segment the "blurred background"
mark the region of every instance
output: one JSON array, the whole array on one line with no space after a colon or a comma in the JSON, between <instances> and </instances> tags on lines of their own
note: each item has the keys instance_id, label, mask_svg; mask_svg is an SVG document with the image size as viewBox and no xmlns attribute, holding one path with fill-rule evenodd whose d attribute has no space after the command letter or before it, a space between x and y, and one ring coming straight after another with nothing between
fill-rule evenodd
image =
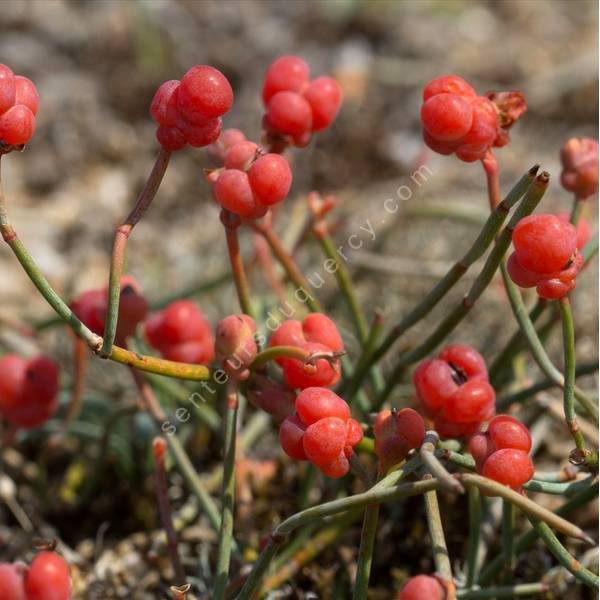
<instances>
[{"instance_id":1,"label":"blurred background","mask_svg":"<svg viewBox=\"0 0 600 600\"><path fill-rule=\"evenodd\" d=\"M344 87L345 103L335 125L302 150L293 150L294 184L279 223L281 234L290 240L305 211L305 194L314 189L340 196L335 235L342 245L368 219L375 231L360 250L350 253L349 267L356 276L358 293L369 315L375 307L383 309L391 321L415 302L471 243L488 208L482 167L424 151L419 120L422 87L431 79L446 72L462 75L481 93L490 90L522 90L530 109L511 131L512 143L497 152L503 192L537 161L553 176L544 205L547 210L570 210L571 196L560 187L559 147L571 136L598 136L598 4L591 0L402 0L261 1L245 0L3 0L0 7L0 61L34 80L42 97L37 132L23 154L4 158L2 177L14 226L50 281L67 300L84 288L105 284L114 227L127 213L152 166L158 148L148 108L156 87L165 80L179 78L193 64L210 64L222 70L232 83L236 98L224 126L242 128L252 140L260 139L262 110L260 95L263 74L270 61L282 54L299 54L307 60L314 75L333 74ZM128 249L128 271L136 277L155 307L183 293L193 295L213 321L238 309L233 285L226 279L227 256L217 210L202 173L209 165L203 150L187 149L176 154L152 208L132 236ZM103 553L91 541L107 521L107 547L118 554L118 540L154 521L150 497L131 506L130 489L117 518L110 504L80 516L81 531L75 531L65 495L65 469L78 465L72 454L61 452L58 461L60 477L52 490L57 503L30 500L42 523L93 562ZM70 339L62 327L50 327L52 315L5 246L0 250L0 317L43 325L42 346L61 358L67 388L72 367ZM495 282L453 339L476 344L489 359L515 330L500 281ZM582 279L576 299L578 351L587 361L597 356L597 266L593 266ZM130 393L127 375L120 367L93 361L90 388L117 398ZM334 309L351 352L356 348L347 314L337 307L335 282L330 278L319 294ZM392 222L380 223L383 204L403 184L412 190ZM133 590L129 582L108 585L105 571L93 575L105 587L80 597L109 598ZM314 243L302 246L297 257L308 275L323 262ZM0 528L0 555L12 558L20 553L14 528ZM464 292L464 283L412 335L417 340ZM253 289L269 309L268 289L256 269L251 270ZM416 187L409 175L425 162L433 174ZM553 467L565 449L548 445L543 456ZM151 584L131 598L162 597ZM586 214L596 232L597 199L593 199ZM253 239L242 238L250 258ZM532 365L524 377L540 376ZM550 342L556 350L559 335Z\"/></svg>"}]
</instances>

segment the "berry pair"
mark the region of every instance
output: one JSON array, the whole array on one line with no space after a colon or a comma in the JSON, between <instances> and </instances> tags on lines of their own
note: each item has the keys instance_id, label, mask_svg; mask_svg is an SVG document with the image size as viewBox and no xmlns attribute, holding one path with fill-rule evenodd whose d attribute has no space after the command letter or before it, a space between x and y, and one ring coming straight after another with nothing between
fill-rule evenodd
<instances>
[{"instance_id":1,"label":"berry pair","mask_svg":"<svg viewBox=\"0 0 600 600\"><path fill-rule=\"evenodd\" d=\"M243 218L254 219L264 216L269 207L282 201L287 197L292 181L292 173L288 162L283 156L273 153L265 153L256 143L243 139L239 140L238 130L230 130L238 133L225 136L212 152L213 155L222 155L224 168L211 172L207 178L214 184L213 191L214 197L223 208Z\"/></svg>"},{"instance_id":2,"label":"berry pair","mask_svg":"<svg viewBox=\"0 0 600 600\"><path fill-rule=\"evenodd\" d=\"M210 324L200 309L194 302L187 300L178 300L171 303L164 309L150 316L145 324L145 335L149 344L160 352L165 359L176 361L197 364L208 364L214 359L214 338Z\"/></svg>"},{"instance_id":3,"label":"berry pair","mask_svg":"<svg viewBox=\"0 0 600 600\"><path fill-rule=\"evenodd\" d=\"M138 283L132 276L123 276L120 283L120 298L116 336L117 343L123 343L126 338L134 334L138 324L145 319L148 311L148 303L142 293ZM71 304L72 311L89 329L98 335L103 335L108 304L108 288L97 288L82 292Z\"/></svg>"},{"instance_id":4,"label":"berry pair","mask_svg":"<svg viewBox=\"0 0 600 600\"><path fill-rule=\"evenodd\" d=\"M400 591L398 596L398 600L445 600L447 596L442 584L434 577L425 575L419 575L409 579Z\"/></svg>"},{"instance_id":5,"label":"berry pair","mask_svg":"<svg viewBox=\"0 0 600 600\"><path fill-rule=\"evenodd\" d=\"M422 444L425 434L425 427L423 419L417 412L409 408L405 408L399 411L395 409L382 411L377 415L374 426L375 450L380 462L381 472L386 473L389 468L405 459L410 450L417 448Z\"/></svg>"},{"instance_id":6,"label":"berry pair","mask_svg":"<svg viewBox=\"0 0 600 600\"><path fill-rule=\"evenodd\" d=\"M490 421L486 432L478 433L471 438L468 448L476 463L476 468L478 472L487 477L519 491L522 485L533 477L534 469L533 463L529 455L531 448L531 436L526 427L516 419L508 415L498 415Z\"/></svg>"},{"instance_id":7,"label":"berry pair","mask_svg":"<svg viewBox=\"0 0 600 600\"><path fill-rule=\"evenodd\" d=\"M195 147L204 147L215 141L219 136L222 125L221 117L229 110L233 102L233 92L228 80L219 70L207 65L196 65L186 72L181 80L168 80L159 87L151 103L150 114L158 126L156 135L159 142L164 148L173 151L183 148L187 143Z\"/></svg>"},{"instance_id":8,"label":"berry pair","mask_svg":"<svg viewBox=\"0 0 600 600\"><path fill-rule=\"evenodd\" d=\"M215 353L223 368L229 376L239 380L245 380L250 376L249 368L257 354L258 350L255 338L256 330L256 325L253 319L247 315L230 315L219 322L216 328L215 343Z\"/></svg>"},{"instance_id":9,"label":"berry pair","mask_svg":"<svg viewBox=\"0 0 600 600\"><path fill-rule=\"evenodd\" d=\"M36 87L32 81L25 77L16 74L6 65L0 63L0 142L10 146L17 146L27 143L33 135L36 127L36 116L39 106L39 97Z\"/></svg>"},{"instance_id":10,"label":"berry pair","mask_svg":"<svg viewBox=\"0 0 600 600\"><path fill-rule=\"evenodd\" d=\"M346 402L330 390L318 387L310 387L303 390L295 400L296 413L286 418L280 426L279 437L282 448L290 457L299 460L307 460L316 466L327 476L335 479L344 476L349 470L349 459L353 452L353 448L361 441L363 434L359 423L350 417L350 410Z\"/></svg>"},{"instance_id":11,"label":"berry pair","mask_svg":"<svg viewBox=\"0 0 600 600\"><path fill-rule=\"evenodd\" d=\"M304 60L296 56L282 56L270 65L265 75L262 96L266 108L265 127L270 134L288 136L296 146L303 147L309 143L313 132L320 131L329 127L337 115L342 102L342 93L339 84L331 77L319 77L311 81L309 80L310 68Z\"/></svg>"},{"instance_id":12,"label":"berry pair","mask_svg":"<svg viewBox=\"0 0 600 600\"><path fill-rule=\"evenodd\" d=\"M52 551L43 551L36 555L29 568L24 563L0 563L0 599L5 600L70 600L72 584L68 564L60 555Z\"/></svg>"},{"instance_id":13,"label":"berry pair","mask_svg":"<svg viewBox=\"0 0 600 600\"><path fill-rule=\"evenodd\" d=\"M426 415L433 420L436 431L443 437L462 437L475 433L483 422L491 418L495 411L495 393L488 381L487 369L483 357L472 347L464 345L451 345L443 348L436 359L428 359L419 364L414 373L413 379L417 395Z\"/></svg>"},{"instance_id":14,"label":"berry pair","mask_svg":"<svg viewBox=\"0 0 600 600\"><path fill-rule=\"evenodd\" d=\"M38 427L48 420L56 411L58 406L59 376L59 369L56 363L46 356L41 355L30 360L26 360L14 354L9 354L0 359L0 415L16 427L29 428Z\"/></svg>"},{"instance_id":15,"label":"berry pair","mask_svg":"<svg viewBox=\"0 0 600 600\"><path fill-rule=\"evenodd\" d=\"M565 189L572 192L580 199L585 199L598 191L599 171L599 150L598 141L590 138L572 138L566 142L561 151L561 160L563 168L561 175L561 183Z\"/></svg>"},{"instance_id":16,"label":"berry pair","mask_svg":"<svg viewBox=\"0 0 600 600\"><path fill-rule=\"evenodd\" d=\"M552 300L562 298L575 288L577 275L583 264L583 257L578 251L578 230L566 219L552 214L542 214L527 216L519 222L513 232L512 239L515 250L507 261L507 270L514 283L523 288L535 287L539 296L548 300Z\"/></svg>"},{"instance_id":17,"label":"berry pair","mask_svg":"<svg viewBox=\"0 0 600 600\"><path fill-rule=\"evenodd\" d=\"M325 315L318 313L310 313L302 322L290 319L282 322L272 335L268 346L295 346L310 352L343 352L344 345L335 323ZM304 389L312 386L325 387L330 387L336 384L340 378L339 360L317 359L314 364L306 364L299 360L288 358L278 358L277 362L282 368L285 381L290 388L297 388Z\"/></svg>"}]
</instances>

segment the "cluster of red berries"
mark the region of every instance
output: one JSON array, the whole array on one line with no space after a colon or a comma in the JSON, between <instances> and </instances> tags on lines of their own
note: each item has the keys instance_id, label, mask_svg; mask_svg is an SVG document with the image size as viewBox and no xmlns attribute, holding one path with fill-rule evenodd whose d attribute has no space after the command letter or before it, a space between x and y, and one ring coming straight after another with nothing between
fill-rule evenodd
<instances>
[{"instance_id":1,"label":"cluster of red berries","mask_svg":"<svg viewBox=\"0 0 600 600\"><path fill-rule=\"evenodd\" d=\"M395 409L382 411L377 415L374 426L375 450L379 460L382 473L388 472L389 468L405 459L410 450L417 448L422 444L425 434L425 425L422 417L417 412L410 408L405 408L399 411Z\"/></svg>"},{"instance_id":2,"label":"cluster of red berries","mask_svg":"<svg viewBox=\"0 0 600 600\"><path fill-rule=\"evenodd\" d=\"M141 292L141 288L137 281L131 276L123 276L120 283L120 298L116 336L116 342L121 343L128 337L134 334L139 323L145 319L148 311L148 302ZM89 329L98 335L103 335L108 304L108 287L87 290L81 293L71 304L72 311Z\"/></svg>"},{"instance_id":3,"label":"cluster of red berries","mask_svg":"<svg viewBox=\"0 0 600 600\"><path fill-rule=\"evenodd\" d=\"M419 575L409 579L400 591L398 596L398 600L445 600L447 595L443 587L435 577L424 575Z\"/></svg>"},{"instance_id":4,"label":"cluster of red berries","mask_svg":"<svg viewBox=\"0 0 600 600\"><path fill-rule=\"evenodd\" d=\"M0 563L0 599L5 600L70 600L72 584L68 564L60 555L53 551L42 551L36 555L29 567L23 563Z\"/></svg>"},{"instance_id":5,"label":"cluster of red berries","mask_svg":"<svg viewBox=\"0 0 600 600\"><path fill-rule=\"evenodd\" d=\"M309 80L310 70L308 65L302 58L295 56L281 56L270 65L265 75L262 95L266 110L264 125L269 134L288 136L296 146L303 147L309 143L313 132L320 131L330 126L337 115L342 101L342 92L338 83L330 77L319 77L311 81Z\"/></svg>"},{"instance_id":6,"label":"cluster of red berries","mask_svg":"<svg viewBox=\"0 0 600 600\"><path fill-rule=\"evenodd\" d=\"M488 420L495 414L495 393L488 381L487 367L482 356L472 347L464 345L450 345L442 349L437 358L423 361L414 372L413 379L417 395L425 414L433 420L436 431L443 437L464 437L477 432L483 422Z\"/></svg>"},{"instance_id":7,"label":"cluster of red berries","mask_svg":"<svg viewBox=\"0 0 600 600\"><path fill-rule=\"evenodd\" d=\"M320 313L310 313L302 322L292 319L284 321L273 333L269 342L269 346L295 346L312 353L327 352L341 352L345 348L342 339L334 322L326 316ZM312 386L323 387L332 387L340 380L340 372L339 361L320 358L312 364L307 364L298 359L286 358L277 358L278 364L282 367L285 382L291 388L297 388L304 389Z\"/></svg>"},{"instance_id":8,"label":"cluster of red berries","mask_svg":"<svg viewBox=\"0 0 600 600\"><path fill-rule=\"evenodd\" d=\"M486 477L499 482L517 491L521 490L521 486L532 478L534 473L534 466L529 454L531 447L531 435L525 426L516 419L508 415L498 415L491 420L486 431L475 434L469 441L468 449L475 460L477 471Z\"/></svg>"},{"instance_id":9,"label":"cluster of red berries","mask_svg":"<svg viewBox=\"0 0 600 600\"><path fill-rule=\"evenodd\" d=\"M187 143L195 147L204 147L215 141L219 136L222 125L221 117L229 110L233 102L233 93L229 80L218 70L208 65L196 65L186 72L181 80L168 80L159 87L151 103L150 114L158 126L156 135L159 142L164 148L173 151L183 148Z\"/></svg>"},{"instance_id":10,"label":"cluster of red berries","mask_svg":"<svg viewBox=\"0 0 600 600\"><path fill-rule=\"evenodd\" d=\"M490 94L480 97L471 85L456 75L439 76L424 87L421 114L424 142L434 151L444 155L455 153L458 158L466 162L481 160L492 146L501 147L508 142L507 130L525 109L522 105L517 111L514 105L515 99L524 104L520 93Z\"/></svg>"},{"instance_id":11,"label":"cluster of red berries","mask_svg":"<svg viewBox=\"0 0 600 600\"><path fill-rule=\"evenodd\" d=\"M34 134L36 123L36 116L39 106L39 97L36 87L32 81L26 77L14 74L8 66L0 63L0 142L10 146L17 146L27 143Z\"/></svg>"},{"instance_id":12,"label":"cluster of red berries","mask_svg":"<svg viewBox=\"0 0 600 600\"><path fill-rule=\"evenodd\" d=\"M0 361L0 415L16 427L25 428L35 428L47 421L56 412L58 405L59 377L59 369L57 364L49 358L43 355L27 360L15 354L6 354Z\"/></svg>"},{"instance_id":13,"label":"cluster of red berries","mask_svg":"<svg viewBox=\"0 0 600 600\"><path fill-rule=\"evenodd\" d=\"M328 477L340 478L349 472L349 459L353 452L353 448L361 441L363 434L360 424L350 416L350 409L345 401L330 390L319 387L307 387L295 399L295 413L284 420L280 426L279 435L282 448L292 458L298 460L307 460L316 466Z\"/></svg>"},{"instance_id":14,"label":"cluster of red berries","mask_svg":"<svg viewBox=\"0 0 600 600\"><path fill-rule=\"evenodd\" d=\"M292 173L288 162L283 156L273 153L267 153L257 144L245 139L243 132L226 129L211 148L211 156L221 158L225 167L209 172L208 179L213 184L213 193L216 200L223 208L243 218L254 219L264 216L269 207L282 201L287 197L292 181Z\"/></svg>"},{"instance_id":15,"label":"cluster of red berries","mask_svg":"<svg viewBox=\"0 0 600 600\"><path fill-rule=\"evenodd\" d=\"M519 222L513 232L512 239L515 250L508 260L507 269L512 280L521 287L526 288L535 287L539 296L549 300L562 298L575 288L577 275L583 265L583 256L578 250L578 231L567 219L551 214L542 214L527 216Z\"/></svg>"},{"instance_id":16,"label":"cluster of red berries","mask_svg":"<svg viewBox=\"0 0 600 600\"><path fill-rule=\"evenodd\" d=\"M144 331L146 339L151 346L159 351L164 358L175 361L198 364L208 364L214 359L214 338L211 326L199 307L192 301L182 299L173 302L162 310L151 315L147 320Z\"/></svg>"},{"instance_id":17,"label":"cluster of red berries","mask_svg":"<svg viewBox=\"0 0 600 600\"><path fill-rule=\"evenodd\" d=\"M258 349L255 337L256 333L256 325L252 317L244 315L231 315L221 320L216 327L215 344L215 354L225 372L235 379L244 380L250 376L249 368L257 355Z\"/></svg>"},{"instance_id":18,"label":"cluster of red berries","mask_svg":"<svg viewBox=\"0 0 600 600\"><path fill-rule=\"evenodd\" d=\"M585 199L598 191L599 177L599 148L598 141L590 138L572 138L566 142L561 151L561 160L563 168L561 175L561 183L565 189L574 193L578 199Z\"/></svg>"}]
</instances>

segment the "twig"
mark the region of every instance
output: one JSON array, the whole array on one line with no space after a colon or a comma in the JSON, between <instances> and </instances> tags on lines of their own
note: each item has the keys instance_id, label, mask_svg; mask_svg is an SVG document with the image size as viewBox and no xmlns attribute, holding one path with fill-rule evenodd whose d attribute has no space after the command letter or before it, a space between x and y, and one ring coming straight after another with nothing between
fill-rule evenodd
<instances>
[{"instance_id":1,"label":"twig","mask_svg":"<svg viewBox=\"0 0 600 600\"><path fill-rule=\"evenodd\" d=\"M427 431L422 445L420 449L420 457L424 465L430 473L438 479L441 485L449 491L455 493L465 493L464 488L459 481L450 474L440 462L435 455L436 447L439 441L439 437L436 431Z\"/></svg>"},{"instance_id":2,"label":"twig","mask_svg":"<svg viewBox=\"0 0 600 600\"><path fill-rule=\"evenodd\" d=\"M501 528L502 548L502 552L504 559L505 567L510 577L516 565L516 555L514 534L515 520L515 508L513 504L507 500L503 500L502 505L502 524Z\"/></svg>"},{"instance_id":3,"label":"twig","mask_svg":"<svg viewBox=\"0 0 600 600\"><path fill-rule=\"evenodd\" d=\"M481 162L485 172L486 176L488 191L488 195L490 210L493 211L501 201L501 196L499 180L499 166L496 158L492 150L489 149Z\"/></svg>"},{"instance_id":4,"label":"twig","mask_svg":"<svg viewBox=\"0 0 600 600\"><path fill-rule=\"evenodd\" d=\"M457 590L457 598L467 600L480 600L487 599L510 598L525 596L540 597L549 590L549 586L542 582L537 583L521 584L510 586L500 586L474 590Z\"/></svg>"},{"instance_id":5,"label":"twig","mask_svg":"<svg viewBox=\"0 0 600 600\"><path fill-rule=\"evenodd\" d=\"M479 553L481 537L482 504L480 491L476 486L468 485L467 489L469 509L469 530L467 560L467 572L466 587L470 588L476 583L479 566Z\"/></svg>"}]
</instances>

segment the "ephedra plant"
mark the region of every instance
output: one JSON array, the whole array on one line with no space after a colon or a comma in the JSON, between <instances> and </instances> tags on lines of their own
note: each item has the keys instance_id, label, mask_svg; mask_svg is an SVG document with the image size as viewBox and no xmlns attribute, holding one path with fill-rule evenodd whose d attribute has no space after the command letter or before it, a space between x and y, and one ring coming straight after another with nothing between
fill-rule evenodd
<instances>
[{"instance_id":1,"label":"ephedra plant","mask_svg":"<svg viewBox=\"0 0 600 600\"><path fill-rule=\"evenodd\" d=\"M171 456L218 538L218 551L210 558L214 576L207 584L213 598L258 598L281 585L349 526L363 520L351 590L354 598L367 599L381 507L422 496L435 566L431 573L417 573L392 593L402 600L536 596L558 592L556 580L514 581L517 561L539 537L564 570L561 580L598 589L598 575L579 560L593 540L567 517L597 497L598 450L585 436L580 422L599 424L595 397L576 385L574 321L570 298L599 246L582 214L598 187L598 143L591 139L571 139L562 147L562 186L574 195L571 214L545 214L542 202L551 176L538 165L529 168L506 194L501 193L496 152L509 144L509 130L526 110L526 100L518 91L478 94L468 82L451 74L425 84L421 114L424 142L431 150L466 163L480 162L488 186L489 215L466 254L405 315L383 315L359 304L348 268L337 257L328 218L337 201L314 192L307 197L307 228L334 267L340 298L346 303L361 350L350 354L337 326L315 297L306 293L298 318L285 319L269 332L248 279L239 238L247 235L262 240L270 261L279 262L292 289L309 290L302 269L277 233L276 221L293 186L293 172L286 155L311 143L313 136L332 125L343 101L340 86L329 76L312 77L304 59L284 55L268 67L263 84L263 138L258 143L236 129L222 129L222 119L233 106L234 94L226 77L214 67L199 65L159 87L150 106L158 143L157 160L134 206L115 232L108 283L66 301L53 288L10 225L5 197L0 202L1 234L38 291L75 334L78 370L69 407L58 417L59 368L49 356L26 359L10 353L0 360L0 411L6 424L6 442L17 441L20 430L38 427L51 418L64 418L67 428L79 414L86 350L129 369L140 399L135 410L149 413L158 434L153 446L158 507L174 573L172 592L176 599L195 593L193 572L181 561L168 491L166 456ZM213 326L196 303L182 297L153 313L138 281L123 273L126 253L134 228L151 207L173 154L187 147L206 148L205 184L220 207L220 221L239 304L239 314L225 315ZM257 539L236 534L236 476L246 433L256 422L240 419L240 399L248 400L256 414L267 413L259 428L278 427L280 447L272 452L310 467L297 470L305 496L302 511L284 515L261 535L260 552L251 558ZM221 496L214 498L170 423L157 391L163 389L186 395L175 379L211 383L217 403L200 406L198 417L222 438ZM563 390L564 429L572 438L572 452L551 472L536 471L529 428L514 415L539 391L553 387ZM506 291L505 318L514 315L517 332L489 365L476 347L446 341L459 334L463 321L499 271ZM71 586L63 558L48 548L31 562L0 565L2 598L48 600L69 599ZM3 158L28 144L34 132L38 98L34 83L0 66L0 136ZM464 554L449 556L444 532L447 525L441 505L449 495L465 507ZM502 505L500 553L482 562L482 519L490 498L499 498ZM539 327L541 315L556 311L561 320L564 361L555 366L543 343L556 318ZM526 351L545 375L538 383L522 386L512 380L512 359ZM442 302L447 309L417 342L398 351L395 343ZM338 480L334 499L311 506L309 490L325 477ZM563 497L554 511L528 497L533 492ZM398 384L413 385L413 405L405 406L397 393ZM445 301L448 292L461 284L466 292L458 305ZM538 302L528 311L523 297L525 287L534 289ZM486 257L470 286L463 284L463 275ZM295 545L301 549L281 563L277 554ZM558 536L579 540L574 556ZM516 515L527 518L532 526L523 534ZM274 295L287 292L270 278Z\"/></svg>"}]
</instances>

